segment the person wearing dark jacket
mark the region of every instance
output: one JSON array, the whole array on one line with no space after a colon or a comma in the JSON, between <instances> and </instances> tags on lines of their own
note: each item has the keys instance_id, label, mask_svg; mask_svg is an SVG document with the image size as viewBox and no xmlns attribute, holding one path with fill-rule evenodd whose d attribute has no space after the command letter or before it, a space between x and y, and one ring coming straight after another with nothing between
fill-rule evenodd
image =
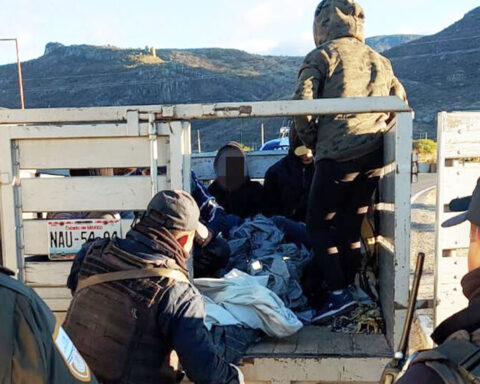
<instances>
[{"instance_id":1,"label":"person wearing dark jacket","mask_svg":"<svg viewBox=\"0 0 480 384\"><path fill-rule=\"evenodd\" d=\"M358 114L347 114L311 116L296 116L294 120L297 133L306 146L315 152L315 172L309 197L307 220L307 229L314 241L315 257L306 272L304 288L311 301L318 309L313 321L317 323L324 323L346 311L353 309L356 304L348 288L361 264L361 224L368 209L371 198L378 184L383 165L383 136L393 116L387 113L372 113ZM364 27L365 15L361 6L355 0L322 0L317 8L314 17L314 40L317 47L306 56L299 72L294 99L303 100L330 98L393 96L406 100L404 88L395 76L390 61L365 44ZM326 294L322 279L327 288Z\"/></svg>"},{"instance_id":2,"label":"person wearing dark jacket","mask_svg":"<svg viewBox=\"0 0 480 384\"><path fill-rule=\"evenodd\" d=\"M212 184L208 187L208 191L225 210L227 214L237 215L242 218L247 218L252 217L262 212L262 185L258 182L252 181L249 176L246 161L246 156L239 143L235 142L230 142L219 149L214 161L214 166L216 178Z\"/></svg>"},{"instance_id":3,"label":"person wearing dark jacket","mask_svg":"<svg viewBox=\"0 0 480 384\"><path fill-rule=\"evenodd\" d=\"M297 221L306 222L308 196L311 185L314 172L313 155L312 151L305 146L298 137L293 126L290 131L290 144L289 151L287 155L268 169L265 176L264 185L264 213L267 217L276 216L282 216Z\"/></svg>"},{"instance_id":4,"label":"person wearing dark jacket","mask_svg":"<svg viewBox=\"0 0 480 384\"><path fill-rule=\"evenodd\" d=\"M480 361L478 357L480 353L480 178L471 198L454 199L450 204L450 211L465 211L465 212L444 222L442 226L447 227L459 224L468 220L471 226L468 259L469 273L463 277L462 282L463 292L469 301L468 307L447 319L438 326L432 335L432 340L440 346L432 350L422 352L414 358L409 368L405 374L397 383L402 384L415 384L419 383L438 384L459 384L476 383L480 378ZM475 377L476 381L472 380L471 376Z\"/></svg>"},{"instance_id":5,"label":"person wearing dark jacket","mask_svg":"<svg viewBox=\"0 0 480 384\"><path fill-rule=\"evenodd\" d=\"M182 366L191 381L198 383L238 383L244 381L238 368L225 362L216 352L209 333L204 324L205 315L203 298L187 278L187 261L196 236L204 239L208 238L208 231L199 221L199 209L193 198L185 191L162 191L153 197L145 213L127 234L125 239L98 240L85 246L75 259L67 286L75 293L65 321L65 330L75 342L96 375L103 382L124 384L176 383L182 377L170 366L169 355L175 350Z\"/></svg>"},{"instance_id":6,"label":"person wearing dark jacket","mask_svg":"<svg viewBox=\"0 0 480 384\"><path fill-rule=\"evenodd\" d=\"M24 384L28 383L43 384L65 384L98 383L87 364L61 326L56 326L55 316L33 289L24 285L12 277L14 273L0 266L0 302L2 306L0 313L0 384Z\"/></svg>"}]
</instances>

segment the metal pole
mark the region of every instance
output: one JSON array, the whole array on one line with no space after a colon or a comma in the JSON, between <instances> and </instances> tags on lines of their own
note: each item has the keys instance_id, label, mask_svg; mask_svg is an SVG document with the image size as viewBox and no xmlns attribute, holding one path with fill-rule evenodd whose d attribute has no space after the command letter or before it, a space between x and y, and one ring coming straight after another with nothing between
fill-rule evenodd
<instances>
[{"instance_id":1,"label":"metal pole","mask_svg":"<svg viewBox=\"0 0 480 384\"><path fill-rule=\"evenodd\" d=\"M261 125L261 145L263 146L265 143L265 130L263 122Z\"/></svg>"},{"instance_id":2,"label":"metal pole","mask_svg":"<svg viewBox=\"0 0 480 384\"><path fill-rule=\"evenodd\" d=\"M16 48L17 68L17 72L19 89L19 93L21 109L25 109L24 91L23 84L23 80L21 64L19 56L19 51L18 42L17 38L2 38L4 39L0 39L0 41L14 41L15 43Z\"/></svg>"},{"instance_id":3,"label":"metal pole","mask_svg":"<svg viewBox=\"0 0 480 384\"><path fill-rule=\"evenodd\" d=\"M25 109L24 91L23 86L23 80L21 64L19 57L19 52L18 41L16 37L15 40L17 63L17 69L19 88L21 108L21 109Z\"/></svg>"},{"instance_id":4,"label":"metal pole","mask_svg":"<svg viewBox=\"0 0 480 384\"><path fill-rule=\"evenodd\" d=\"M201 145L201 139L200 132L201 131L197 130L197 145L198 153L201 153L202 152Z\"/></svg>"}]
</instances>

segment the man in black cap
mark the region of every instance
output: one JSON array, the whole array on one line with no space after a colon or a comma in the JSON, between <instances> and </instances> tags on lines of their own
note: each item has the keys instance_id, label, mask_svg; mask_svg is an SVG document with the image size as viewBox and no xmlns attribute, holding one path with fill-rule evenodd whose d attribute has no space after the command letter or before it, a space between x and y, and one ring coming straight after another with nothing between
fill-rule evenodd
<instances>
[{"instance_id":1,"label":"man in black cap","mask_svg":"<svg viewBox=\"0 0 480 384\"><path fill-rule=\"evenodd\" d=\"M46 305L34 291L13 278L13 272L0 267L0 302L2 306L0 313L0 383L76 384L87 383L97 384L97 381L91 372L89 367L65 332L62 327L57 327L54 315Z\"/></svg>"},{"instance_id":2,"label":"man in black cap","mask_svg":"<svg viewBox=\"0 0 480 384\"><path fill-rule=\"evenodd\" d=\"M182 378L169 362L170 353L175 350L190 380L196 383L237 383L242 381L241 373L236 367L225 362L216 352L204 323L205 311L202 297L188 280L187 263L195 238L206 239L209 231L199 222L199 209L193 198L185 191L160 191L150 202L145 213L127 234L125 239L98 240L84 247L74 262L68 285L75 293L65 321L65 329L100 380L107 383L175 383Z\"/></svg>"},{"instance_id":3,"label":"man in black cap","mask_svg":"<svg viewBox=\"0 0 480 384\"><path fill-rule=\"evenodd\" d=\"M432 340L440 346L434 349L420 353L413 361L405 375L398 382L402 384L424 383L435 384L451 384L476 383L480 382L480 178L472 196L453 200L450 204L450 211L466 211L461 214L448 220L442 224L443 228L460 224L468 220L471 225L468 259L469 273L463 277L462 282L463 291L469 302L469 307L453 315L438 326L432 335Z\"/></svg>"}]
</instances>

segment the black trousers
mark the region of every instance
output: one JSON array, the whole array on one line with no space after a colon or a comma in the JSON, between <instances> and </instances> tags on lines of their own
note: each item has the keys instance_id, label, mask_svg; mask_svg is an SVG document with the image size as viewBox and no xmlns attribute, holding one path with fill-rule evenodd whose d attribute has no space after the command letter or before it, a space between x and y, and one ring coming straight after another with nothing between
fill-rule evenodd
<instances>
[{"instance_id":1,"label":"black trousers","mask_svg":"<svg viewBox=\"0 0 480 384\"><path fill-rule=\"evenodd\" d=\"M354 161L340 162L330 159L323 159L316 162L314 175L309 197L307 216L307 230L312 239L315 256L304 276L304 291L314 304L322 301L326 290L329 291L343 289L354 281L354 277L361 264L361 231L362 221L367 211L381 175L383 162L383 147Z\"/></svg>"}]
</instances>

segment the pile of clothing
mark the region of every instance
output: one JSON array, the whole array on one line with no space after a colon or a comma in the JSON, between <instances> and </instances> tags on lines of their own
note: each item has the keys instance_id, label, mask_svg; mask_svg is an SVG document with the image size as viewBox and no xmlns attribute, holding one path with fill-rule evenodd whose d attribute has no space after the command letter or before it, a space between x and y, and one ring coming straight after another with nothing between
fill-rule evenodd
<instances>
[{"instance_id":1,"label":"pile of clothing","mask_svg":"<svg viewBox=\"0 0 480 384\"><path fill-rule=\"evenodd\" d=\"M247 219L239 226L233 228L225 235L230 251L229 262L223 270L216 274L222 278L198 278L194 280L195 285L204 296L207 316L205 325L210 329L217 327L233 327L237 326L262 331L269 336L279 338L287 337L299 331L304 326L294 312L305 310L308 306L307 300L302 291L300 280L303 270L313 256L305 247L285 242L285 237L272 220L259 215L252 219Z\"/></svg>"},{"instance_id":2,"label":"pile of clothing","mask_svg":"<svg viewBox=\"0 0 480 384\"><path fill-rule=\"evenodd\" d=\"M237 269L255 276L264 276L268 277L267 287L279 296L288 308L299 311L306 309L308 304L307 299L303 294L300 280L304 269L314 256L303 246L298 246L292 243L284 243L284 233L278 229L272 220L258 214L255 218L247 220L240 226L232 229L229 234L228 243L231 250L231 254L227 269Z\"/></svg>"}]
</instances>

